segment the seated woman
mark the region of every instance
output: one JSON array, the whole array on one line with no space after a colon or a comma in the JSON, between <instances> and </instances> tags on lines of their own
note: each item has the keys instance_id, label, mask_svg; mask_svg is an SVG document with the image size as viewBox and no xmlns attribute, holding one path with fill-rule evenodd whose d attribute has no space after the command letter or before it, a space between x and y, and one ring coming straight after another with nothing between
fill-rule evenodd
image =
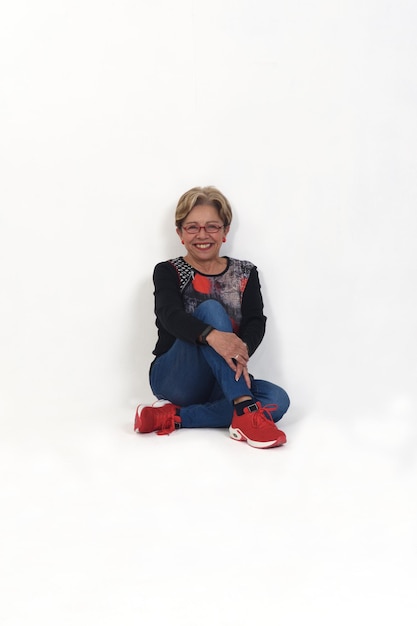
<instances>
[{"instance_id":1,"label":"seated woman","mask_svg":"<svg viewBox=\"0 0 417 626\"><path fill-rule=\"evenodd\" d=\"M263 303L257 269L251 262L220 256L220 250L230 229L232 214L230 204L224 195L214 187L196 187L183 194L176 208L176 231L187 253L183 256L156 264L154 271L156 325L158 329L158 339L153 353L155 358L150 367L150 383L153 393L160 400L151 405L138 405L134 427L136 432L145 433L155 431L159 434L168 434L177 429L202 427L228 428L232 439L243 441L256 448L268 448L285 444L286 436L275 424L289 408L289 398L284 390L271 382L255 379L248 371L248 361L264 338L266 318L263 313Z\"/></svg>"}]
</instances>

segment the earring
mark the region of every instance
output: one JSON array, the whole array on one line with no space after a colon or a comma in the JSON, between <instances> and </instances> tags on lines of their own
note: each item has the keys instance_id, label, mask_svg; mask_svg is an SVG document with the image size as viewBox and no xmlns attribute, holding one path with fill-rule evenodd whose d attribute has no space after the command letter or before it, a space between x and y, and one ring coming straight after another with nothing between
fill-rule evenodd
<instances>
[{"instance_id":1,"label":"earring","mask_svg":"<svg viewBox=\"0 0 417 626\"><path fill-rule=\"evenodd\" d=\"M223 243L226 242L226 237L223 237L222 239Z\"/></svg>"},{"instance_id":2,"label":"earring","mask_svg":"<svg viewBox=\"0 0 417 626\"><path fill-rule=\"evenodd\" d=\"M184 240L181 240L181 242L184 246Z\"/></svg>"}]
</instances>

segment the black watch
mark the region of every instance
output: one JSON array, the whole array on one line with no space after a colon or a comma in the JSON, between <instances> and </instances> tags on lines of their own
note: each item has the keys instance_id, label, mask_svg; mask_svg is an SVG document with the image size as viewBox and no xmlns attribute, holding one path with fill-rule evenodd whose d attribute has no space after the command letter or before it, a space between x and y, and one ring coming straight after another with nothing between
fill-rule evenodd
<instances>
[{"instance_id":1,"label":"black watch","mask_svg":"<svg viewBox=\"0 0 417 626\"><path fill-rule=\"evenodd\" d=\"M208 325L199 336L199 343L203 344L204 345L208 345L207 342L207 337L212 330L214 330L214 328L212 326Z\"/></svg>"}]
</instances>

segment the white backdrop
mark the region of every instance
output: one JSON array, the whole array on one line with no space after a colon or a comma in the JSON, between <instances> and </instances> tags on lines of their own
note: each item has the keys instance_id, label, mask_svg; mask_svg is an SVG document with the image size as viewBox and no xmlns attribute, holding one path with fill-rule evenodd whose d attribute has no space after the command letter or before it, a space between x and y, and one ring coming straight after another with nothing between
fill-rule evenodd
<instances>
[{"instance_id":1,"label":"white backdrop","mask_svg":"<svg viewBox=\"0 0 417 626\"><path fill-rule=\"evenodd\" d=\"M411 427L416 383L416 257L417 69L416 6L411 0L292 1L254 0L102 1L19 0L2 6L0 23L1 93L1 219L0 223L1 323L0 408L4 417L27 406L34 415L55 407L126 407L151 398L147 375L155 338L151 276L154 263L183 252L174 231L173 214L178 196L193 185L216 184L229 198L236 214L224 254L252 260L259 266L269 326L264 343L252 360L253 372L284 385L293 400L293 420L318 412L332 420L384 428L402 444Z\"/></svg>"},{"instance_id":2,"label":"white backdrop","mask_svg":"<svg viewBox=\"0 0 417 626\"><path fill-rule=\"evenodd\" d=\"M0 506L0 623L10 626L181 625L246 626L275 617L286 626L309 623L315 616L323 626L395 622L405 626L416 624L416 367L417 11L415 0L207 0L70 0L14 0L0 5ZM226 430L185 430L166 438L133 433L134 404L152 399L147 374L156 337L151 276L155 263L183 252L172 219L178 196L193 185L216 184L231 200L236 215L223 252L258 264L268 320L266 339L252 359L252 372L283 384L294 402L282 426L288 436L288 445L264 452L231 441Z\"/></svg>"}]
</instances>

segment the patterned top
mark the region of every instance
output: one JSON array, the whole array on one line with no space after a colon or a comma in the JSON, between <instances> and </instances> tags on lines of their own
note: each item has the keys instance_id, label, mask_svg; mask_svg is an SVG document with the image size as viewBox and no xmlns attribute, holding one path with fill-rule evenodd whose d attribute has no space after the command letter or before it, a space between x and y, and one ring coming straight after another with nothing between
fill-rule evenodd
<instances>
[{"instance_id":1,"label":"patterned top","mask_svg":"<svg viewBox=\"0 0 417 626\"><path fill-rule=\"evenodd\" d=\"M226 270L219 275L206 275L197 271L185 261L182 256L169 261L175 268L178 274L180 287L183 299L185 311L192 314L199 304L208 299L214 299L220 302L229 314L234 332L238 333L242 316L241 307L243 294L249 278L250 273L254 266L251 262L229 258Z\"/></svg>"},{"instance_id":2,"label":"patterned top","mask_svg":"<svg viewBox=\"0 0 417 626\"><path fill-rule=\"evenodd\" d=\"M158 338L153 354L157 357L167 351L178 338L195 344L207 324L193 315L197 305L208 299L214 299L221 303L229 314L234 332L248 345L249 355L253 354L264 336L266 319L263 310L263 303L257 267L248 261L242 261L227 257L227 268L219 275L208 275L200 273L185 261L182 256L171 260L158 263L153 272L156 324L158 331Z\"/></svg>"}]
</instances>

